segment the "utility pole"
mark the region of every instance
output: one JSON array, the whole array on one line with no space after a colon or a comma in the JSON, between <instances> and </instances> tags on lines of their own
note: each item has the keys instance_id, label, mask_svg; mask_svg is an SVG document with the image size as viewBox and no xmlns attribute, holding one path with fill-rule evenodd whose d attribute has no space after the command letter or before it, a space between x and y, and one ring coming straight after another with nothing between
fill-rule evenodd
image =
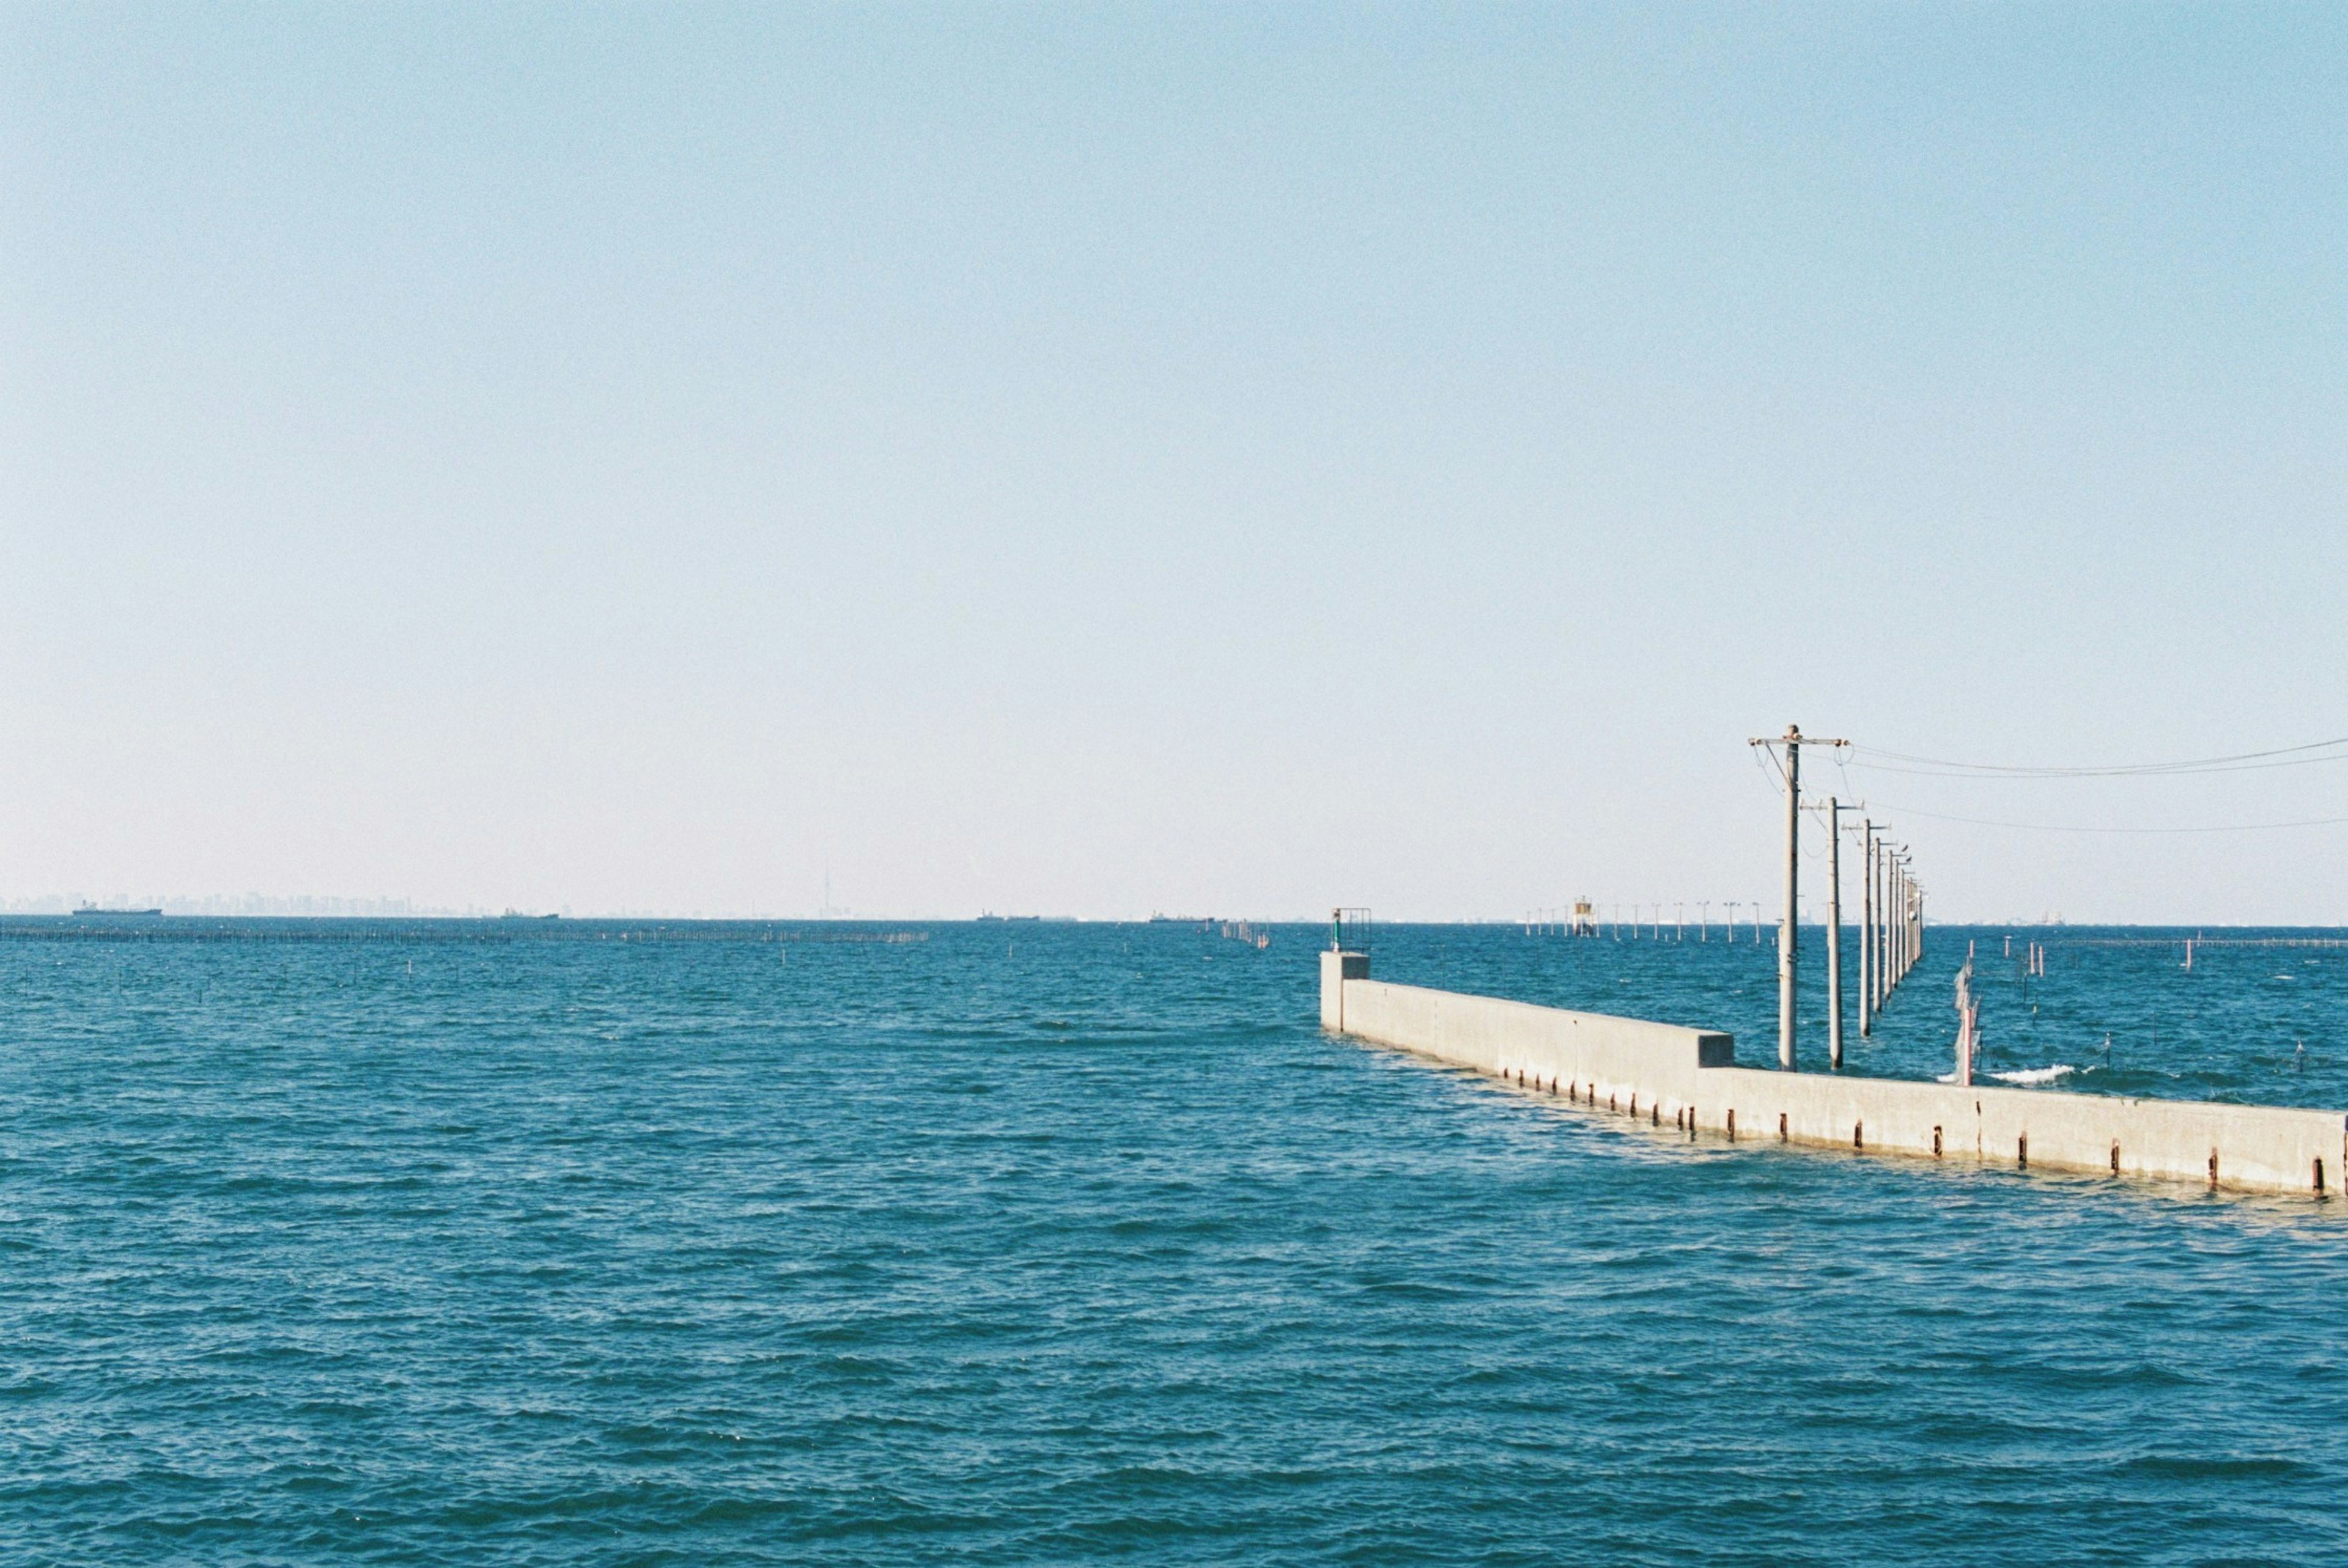
<instances>
[{"instance_id":1,"label":"utility pole","mask_svg":"<svg viewBox=\"0 0 2348 1568\"><path fill-rule=\"evenodd\" d=\"M1895 857L1893 867L1895 881L1893 903L1887 915L1891 944L1892 960L1890 974L1890 982L1895 989L1905 977L1905 938L1904 923L1901 913L1905 907L1907 881L1907 857L1904 845Z\"/></svg>"},{"instance_id":2,"label":"utility pole","mask_svg":"<svg viewBox=\"0 0 2348 1568\"><path fill-rule=\"evenodd\" d=\"M1909 900L1909 886L1907 872L1907 858L1904 852L1895 858L1896 897L1892 912L1893 966L1892 981L1895 986L1904 979L1907 970L1909 924L1906 916Z\"/></svg>"},{"instance_id":3,"label":"utility pole","mask_svg":"<svg viewBox=\"0 0 2348 1568\"><path fill-rule=\"evenodd\" d=\"M1843 1066L1844 1037L1840 937L1841 914L1838 862L1839 825L1839 802L1829 796L1828 806L1829 829L1828 845L1828 907L1827 934L1829 1053L1831 1071L1839 1071Z\"/></svg>"},{"instance_id":4,"label":"utility pole","mask_svg":"<svg viewBox=\"0 0 2348 1568\"><path fill-rule=\"evenodd\" d=\"M1894 928L1898 879L1898 856L1894 850L1885 867L1885 902L1882 911L1884 954L1883 985L1886 1001L1898 983Z\"/></svg>"},{"instance_id":5,"label":"utility pole","mask_svg":"<svg viewBox=\"0 0 2348 1568\"><path fill-rule=\"evenodd\" d=\"M1797 725L1790 725L1782 737L1751 740L1750 744L1766 747L1783 746L1786 791L1786 838L1778 962L1779 1002L1779 1064L1781 1071L1796 1071L1797 987L1798 970L1799 755L1805 739ZM1810 745L1842 746L1848 742L1810 740Z\"/></svg>"},{"instance_id":6,"label":"utility pole","mask_svg":"<svg viewBox=\"0 0 2348 1568\"><path fill-rule=\"evenodd\" d=\"M1782 919L1778 968L1779 989L1779 1064L1782 1071L1795 1071L1796 1056L1797 949L1798 933L1795 914L1798 886L1798 818L1799 727L1790 724L1784 739L1787 798L1787 829Z\"/></svg>"},{"instance_id":7,"label":"utility pole","mask_svg":"<svg viewBox=\"0 0 2348 1568\"><path fill-rule=\"evenodd\" d=\"M1897 984L1896 945L1894 935L1894 919L1898 886L1897 853L1888 853L1885 856L1883 902L1879 912L1881 924L1882 960L1880 974L1881 998L1878 1007L1888 1007L1889 999Z\"/></svg>"},{"instance_id":8,"label":"utility pole","mask_svg":"<svg viewBox=\"0 0 2348 1568\"><path fill-rule=\"evenodd\" d=\"M1877 953L1877 1008L1879 1014L1885 1009L1894 982L1891 971L1891 920L1895 850L1887 843L1879 843L1878 854Z\"/></svg>"},{"instance_id":9,"label":"utility pole","mask_svg":"<svg viewBox=\"0 0 2348 1568\"><path fill-rule=\"evenodd\" d=\"M1901 907L1902 931L1902 949L1900 973L1903 979L1913 968L1915 954L1915 930L1914 915L1917 895L1912 875L1903 864L1903 900Z\"/></svg>"},{"instance_id":10,"label":"utility pole","mask_svg":"<svg viewBox=\"0 0 2348 1568\"><path fill-rule=\"evenodd\" d=\"M1859 1014L1859 1031L1862 1038L1869 1037L1872 1026L1872 962L1874 905L1873 896L1874 825L1870 820L1861 819L1862 856L1862 917L1860 927Z\"/></svg>"},{"instance_id":11,"label":"utility pole","mask_svg":"<svg viewBox=\"0 0 2348 1568\"><path fill-rule=\"evenodd\" d=\"M1871 908L1867 940L1872 963L1869 990L1870 1002L1879 1020L1883 1006L1883 957L1879 940L1879 924L1884 907L1882 889L1882 865L1888 847L1879 825L1869 825L1876 829L1871 842L1869 891Z\"/></svg>"}]
</instances>

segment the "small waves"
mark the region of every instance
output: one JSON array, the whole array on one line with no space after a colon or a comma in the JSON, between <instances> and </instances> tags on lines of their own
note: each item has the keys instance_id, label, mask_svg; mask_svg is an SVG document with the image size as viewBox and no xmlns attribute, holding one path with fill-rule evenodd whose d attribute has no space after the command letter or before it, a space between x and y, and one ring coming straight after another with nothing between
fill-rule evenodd
<instances>
[{"instance_id":1,"label":"small waves","mask_svg":"<svg viewBox=\"0 0 2348 1568\"><path fill-rule=\"evenodd\" d=\"M1985 1078L2000 1082L2018 1086L2037 1086L2059 1081L2082 1071L2069 1064L2055 1064L2047 1067L1984 1073ZM1957 1072L1952 1071L1938 1075L1935 1081L1943 1084L1956 1084L1959 1081Z\"/></svg>"},{"instance_id":2,"label":"small waves","mask_svg":"<svg viewBox=\"0 0 2348 1568\"><path fill-rule=\"evenodd\" d=\"M2059 1081L2077 1072L2079 1069L2068 1064L2055 1064L2045 1067L1989 1073L1989 1077L1998 1081L2019 1086L2034 1086Z\"/></svg>"},{"instance_id":3,"label":"small waves","mask_svg":"<svg viewBox=\"0 0 2348 1568\"><path fill-rule=\"evenodd\" d=\"M0 943L0 1097L14 1112L1 1156L0 1561L607 1564L624 1561L890 1568L1114 1559L1126 1568L1213 1563L1694 1561L1731 1521L1750 1560L1902 1557L1979 1568L2021 1560L2347 1561L2348 1391L2335 1342L2348 1230L2321 1204L2257 1212L2085 1184L1984 1180L1921 1162L1777 1158L1591 1133L1420 1061L1320 1033L1309 949L1245 951L1187 927L1025 928L1011 967L997 930L941 927L918 948L775 947L757 931L623 945L555 922L542 938L416 945L370 969L366 948L316 941ZM2233 993L2218 948L2192 973L2062 968L1992 1019L2001 1062L1996 1083L2255 1089L2321 1104L2348 1093L2332 971ZM1776 1000L1760 944L1533 942L1509 927L1382 929L1377 965L1393 978L1718 1023L1745 1040L1773 1039ZM1894 1010L1852 1049L1869 1071L1921 1079L1950 1061L1944 1013Z\"/></svg>"}]
</instances>

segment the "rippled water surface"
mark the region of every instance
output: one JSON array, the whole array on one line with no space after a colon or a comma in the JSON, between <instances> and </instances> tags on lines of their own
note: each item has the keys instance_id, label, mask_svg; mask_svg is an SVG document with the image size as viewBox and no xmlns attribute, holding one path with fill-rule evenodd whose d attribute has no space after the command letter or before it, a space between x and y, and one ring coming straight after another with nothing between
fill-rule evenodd
<instances>
[{"instance_id":1,"label":"rippled water surface","mask_svg":"<svg viewBox=\"0 0 2348 1568\"><path fill-rule=\"evenodd\" d=\"M1262 950L1192 927L1005 924L891 928L489 923L17 921L0 924L0 1559L11 1562L792 1563L2294 1562L2348 1561L2347 1207L1773 1149L1689 1148L1316 1030L1313 932L1283 927ZM1950 967L1973 945L1995 1071L2045 1071L2079 1090L2348 1106L2348 948L2207 944L2183 969L2181 933L2051 931L2048 972L2024 989L1999 930L1946 930L1850 1070L1922 1077L1948 1069ZM1773 955L1689 927L1688 941L1533 938L1508 927L1380 929L1380 976L1734 1030L1748 1062L1774 1054Z\"/></svg>"}]
</instances>

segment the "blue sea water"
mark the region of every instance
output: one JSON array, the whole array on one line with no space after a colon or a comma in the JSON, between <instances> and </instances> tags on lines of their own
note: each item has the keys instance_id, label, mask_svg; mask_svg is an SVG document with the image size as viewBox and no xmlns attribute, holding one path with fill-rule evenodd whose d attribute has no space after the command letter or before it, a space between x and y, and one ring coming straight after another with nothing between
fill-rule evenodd
<instances>
[{"instance_id":1,"label":"blue sea water","mask_svg":"<svg viewBox=\"0 0 2348 1568\"><path fill-rule=\"evenodd\" d=\"M2348 1559L2348 1234L2343 1206L1828 1153L1680 1144L1316 1030L1314 931L1282 927L1262 950L1189 926L945 925L894 928L700 924L13 920L0 940L0 1559L12 1563L2336 1563ZM2067 1088L2348 1106L2348 948L2205 946L2186 971L2178 933L2052 931L2049 972L2024 989L1997 930L1945 929L1849 1070L1924 1077L1949 1066L1949 970L1973 946L1995 1071L2070 1067ZM1379 976L1734 1030L1748 1062L1774 1053L1774 954L1751 942L1533 938L1509 927L1401 927L1375 933Z\"/></svg>"}]
</instances>

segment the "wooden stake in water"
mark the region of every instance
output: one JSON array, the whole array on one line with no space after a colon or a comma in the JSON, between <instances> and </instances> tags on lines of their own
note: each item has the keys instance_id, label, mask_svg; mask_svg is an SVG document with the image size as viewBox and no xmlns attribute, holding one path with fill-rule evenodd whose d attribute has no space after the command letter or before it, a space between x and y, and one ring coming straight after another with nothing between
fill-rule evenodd
<instances>
[{"instance_id":1,"label":"wooden stake in water","mask_svg":"<svg viewBox=\"0 0 2348 1568\"><path fill-rule=\"evenodd\" d=\"M1956 1048L1955 1081L1961 1086L1970 1086L1972 1082L1978 1040L1978 1001L1972 991L1972 958L1970 949L1967 959L1955 979L1956 1005L1960 1019Z\"/></svg>"}]
</instances>

